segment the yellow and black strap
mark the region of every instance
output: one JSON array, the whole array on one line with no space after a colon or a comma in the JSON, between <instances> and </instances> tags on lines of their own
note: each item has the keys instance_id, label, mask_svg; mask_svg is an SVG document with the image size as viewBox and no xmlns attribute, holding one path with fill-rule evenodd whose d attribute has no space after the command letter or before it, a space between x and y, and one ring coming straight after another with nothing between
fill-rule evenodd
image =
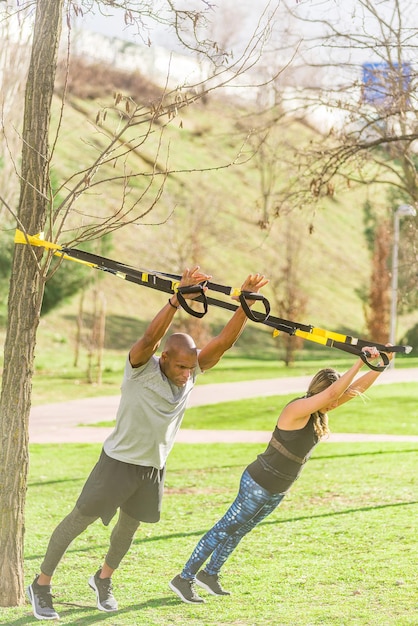
<instances>
[{"instance_id":1,"label":"yellow and black strap","mask_svg":"<svg viewBox=\"0 0 418 626\"><path fill-rule=\"evenodd\" d=\"M197 317L203 317L211 304L234 312L239 306L210 296L206 292L211 291L238 298L246 314L252 321L263 324L273 329L273 335L276 336L281 332L300 337L309 341L357 355L373 370L382 371L387 367L389 360L385 352L395 352L407 354L413 350L411 346L398 345L389 347L372 341L366 340L273 316L270 313L270 302L261 294L243 291L239 289L208 281L195 286L180 287L181 275L151 270L141 270L111 259L78 249L58 245L44 240L41 235L30 236L17 229L14 243L19 243L40 246L53 251L53 254L64 259L75 261L111 274L128 281L167 293L176 293L179 303L186 312ZM369 355L362 350L368 346L375 346L381 353L383 365L376 366L368 361ZM197 293L196 301L202 304L203 309L198 311L189 307L183 293ZM247 300L261 301L264 307L262 312L250 309Z\"/></svg>"}]
</instances>

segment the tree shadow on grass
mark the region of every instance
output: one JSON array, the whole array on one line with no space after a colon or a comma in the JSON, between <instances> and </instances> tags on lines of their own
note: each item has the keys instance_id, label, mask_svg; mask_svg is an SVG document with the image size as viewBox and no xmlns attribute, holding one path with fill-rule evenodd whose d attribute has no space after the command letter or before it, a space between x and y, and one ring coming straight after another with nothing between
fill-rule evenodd
<instances>
[{"instance_id":1,"label":"tree shadow on grass","mask_svg":"<svg viewBox=\"0 0 418 626\"><path fill-rule=\"evenodd\" d=\"M292 523L298 521L317 519L337 516L342 515L347 515L355 513L379 510L397 507L411 506L418 505L418 500L410 501L354 508L345 509L338 511L333 511L325 513L312 514L271 520L265 521L260 523L259 526ZM196 536L200 537L207 532L208 528L196 531L192 531L185 533L173 533L140 539L134 540L134 544L140 544L144 542L154 542L163 540L164 541L177 538Z\"/></svg>"},{"instance_id":2,"label":"tree shadow on grass","mask_svg":"<svg viewBox=\"0 0 418 626\"><path fill-rule=\"evenodd\" d=\"M296 516L276 519L271 519L261 522L258 526L284 524L307 520L330 518L345 515L368 512L372 512L380 510L397 508L402 507L415 506L418 504L418 500L409 501L369 506L357 507L322 513ZM151 543L189 537L196 537L199 539L208 531L208 527L187 532L179 532L149 537L139 537L133 541L132 545L140 545L146 543ZM96 544L83 548L69 548L66 553L78 553L95 552L107 549L108 543L100 545ZM26 561L40 560L45 555L35 555L25 556ZM26 622L18 621L14 623L10 623L18 625L23 624L26 626ZM153 606L153 603L146 603L145 606ZM139 608L144 605L137 605Z\"/></svg>"},{"instance_id":3,"label":"tree shadow on grass","mask_svg":"<svg viewBox=\"0 0 418 626\"><path fill-rule=\"evenodd\" d=\"M165 606L175 606L182 602L176 597L165 597L149 600L144 602L122 607L116 612L104 612L100 611L93 606L87 606L74 603L54 601L54 607L59 614L61 620L72 620L68 623L74 624L87 625L110 621L113 625L116 616L121 617L128 614L150 608L155 608ZM7 626L27 626L35 620L31 613L7 622ZM94 614L90 613L94 610Z\"/></svg>"},{"instance_id":4,"label":"tree shadow on grass","mask_svg":"<svg viewBox=\"0 0 418 626\"><path fill-rule=\"evenodd\" d=\"M360 451L348 453L329 455L316 455L311 458L309 462L319 461L320 460L335 459L356 457L379 456L395 454L416 453L418 452L418 447L413 449L398 449L388 450L366 451L364 452ZM371 442L363 442L366 443L373 443Z\"/></svg>"},{"instance_id":5,"label":"tree shadow on grass","mask_svg":"<svg viewBox=\"0 0 418 626\"><path fill-rule=\"evenodd\" d=\"M291 523L299 521L317 519L332 517L343 515L348 515L361 512L369 512L391 508L403 507L408 506L413 506L418 504L418 500L410 501L377 505L353 508L345 509L338 511L333 511L325 513L312 514L292 517L284 519L274 520L268 520L261 523L260 526L265 525L281 524L291 522Z\"/></svg>"},{"instance_id":6,"label":"tree shadow on grass","mask_svg":"<svg viewBox=\"0 0 418 626\"><path fill-rule=\"evenodd\" d=\"M338 453L333 455L318 455L312 456L309 460L309 464L311 464L319 461L349 458L355 457L355 458L372 456L395 455L410 453L416 454L418 452L418 448L412 449L401 449L370 451L360 451L342 454ZM213 471L214 472L226 470L233 470L237 468L242 468L243 471L247 462L242 463L239 462L232 464L217 465L216 467L209 467L193 468L194 475L202 474L206 474ZM171 475L190 475L190 467L186 467L184 468L170 468L168 472L168 483ZM170 487L166 486L165 492L170 492ZM191 444L176 444L179 445L189 446ZM247 444L253 446L259 446L259 444ZM215 444L218 445L226 445L230 446L232 444ZM248 462L252 462L253 459L249 457Z\"/></svg>"},{"instance_id":7,"label":"tree shadow on grass","mask_svg":"<svg viewBox=\"0 0 418 626\"><path fill-rule=\"evenodd\" d=\"M369 512L386 509L402 507L413 506L418 504L418 500L409 501L345 509L322 513L297 516L286 518L264 520L260 525L271 525L291 523L299 521L317 519L347 515L363 512ZM181 532L149 537L139 537L133 541L133 545L138 545L145 543L164 541L178 538L193 537L200 537L207 532L207 528L186 532ZM343 455L316 457L316 460L322 460L332 458L338 458L356 456L364 456L380 454L395 454L417 452L417 449L408 449L404 450L390 450L373 452L355 453ZM67 552L81 553L107 548L107 543L103 545L94 544L85 548L69 548ZM35 555L25 556L25 560L29 561L42 559L44 555ZM17 626L21 624L27 626L25 621L10 622ZM231 468L239 466L239 463L234 466L223 466ZM176 471L181 474L181 469ZM189 469L183 471L188 473ZM310 462L315 461L313 458Z\"/></svg>"},{"instance_id":8,"label":"tree shadow on grass","mask_svg":"<svg viewBox=\"0 0 418 626\"><path fill-rule=\"evenodd\" d=\"M86 480L87 474L85 476L59 479L45 481L31 482L33 481L28 482L28 488L34 488L46 486L63 484L68 483L76 483L81 482Z\"/></svg>"}]
</instances>

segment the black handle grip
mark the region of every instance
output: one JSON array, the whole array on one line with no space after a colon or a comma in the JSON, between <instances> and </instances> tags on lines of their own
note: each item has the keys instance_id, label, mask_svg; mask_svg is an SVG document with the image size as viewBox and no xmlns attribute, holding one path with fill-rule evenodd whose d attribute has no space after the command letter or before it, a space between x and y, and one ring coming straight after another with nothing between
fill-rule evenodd
<instances>
[{"instance_id":1,"label":"black handle grip","mask_svg":"<svg viewBox=\"0 0 418 626\"><path fill-rule=\"evenodd\" d=\"M206 282L195 285L185 286L183 287L179 287L176 294L180 305L187 313L193 316L198 318L202 318L206 314L208 310L208 303L204 288L206 286ZM186 300L182 295L188 293L186 294L195 293L199 293L198 301L203 304L203 311L197 311L193 309L188 305Z\"/></svg>"},{"instance_id":2,"label":"black handle grip","mask_svg":"<svg viewBox=\"0 0 418 626\"><path fill-rule=\"evenodd\" d=\"M360 357L367 366L374 371L376 371L380 372L384 371L389 364L390 360L386 353L381 353L380 356L383 362L383 365L374 365L367 359L372 355L367 351L360 351Z\"/></svg>"},{"instance_id":3,"label":"black handle grip","mask_svg":"<svg viewBox=\"0 0 418 626\"><path fill-rule=\"evenodd\" d=\"M253 321L258 322L264 322L268 319L270 312L270 303L262 294L245 291L243 290L239 296L239 300L242 307L247 317ZM264 304L265 312L263 313L257 311L253 312L248 305L247 300L255 300L260 301Z\"/></svg>"}]
</instances>

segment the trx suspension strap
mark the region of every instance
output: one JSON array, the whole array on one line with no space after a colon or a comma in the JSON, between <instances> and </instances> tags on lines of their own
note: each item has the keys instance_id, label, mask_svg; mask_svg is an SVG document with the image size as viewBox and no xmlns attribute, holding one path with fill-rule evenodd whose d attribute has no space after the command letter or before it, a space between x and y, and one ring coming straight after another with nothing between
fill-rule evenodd
<instances>
[{"instance_id":1,"label":"trx suspension strap","mask_svg":"<svg viewBox=\"0 0 418 626\"><path fill-rule=\"evenodd\" d=\"M262 294L245 292L241 292L241 290L208 281L199 285L179 288L181 275L166 273L153 270L140 270L114 260L75 248L68 248L44 240L38 235L29 237L17 229L14 242L44 247L53 251L54 255L59 256L65 259L79 262L89 266L112 274L127 281L168 293L176 294L183 309L195 317L202 317L206 314L209 304L217 305L234 311L238 306L206 297L205 288L230 296L238 297L248 317L254 321L261 322L269 316L270 310L270 303ZM203 311L197 311L190 308L182 294L187 293L200 293L194 300L203 304ZM254 314L246 302L247 299L261 301L265 308L265 312Z\"/></svg>"},{"instance_id":2,"label":"trx suspension strap","mask_svg":"<svg viewBox=\"0 0 418 626\"><path fill-rule=\"evenodd\" d=\"M364 340L309 325L299 323L270 315L270 305L267 299L259 293L243 292L238 289L208 281L194 286L180 287L181 275L149 270L140 270L119 262L88 252L74 248L68 248L43 240L40 235L32 236L26 235L17 229L15 237L15 243L19 243L40 246L53 251L54 255L84 264L90 267L110 273L125 280L170 294L175 293L183 309L188 313L197 317L202 317L206 314L209 305L220 307L232 311L237 309L238 305L215 298L207 295L207 290L238 298L242 307L246 314L252 321L263 324L274 329L273 336L277 336L281 332L300 337L306 340L354 354L359 357L372 369L376 371L383 371L390 361L384 352L395 352L407 354L413 350L411 346L386 346L372 341ZM369 354L363 352L362 348L374 345L381 354L383 365L376 366L368 361ZM197 297L192 300L202 304L204 310L198 311L191 308L184 297L185 293L198 293ZM264 307L264 312L254 311L249 307L247 300L260 301Z\"/></svg>"}]
</instances>

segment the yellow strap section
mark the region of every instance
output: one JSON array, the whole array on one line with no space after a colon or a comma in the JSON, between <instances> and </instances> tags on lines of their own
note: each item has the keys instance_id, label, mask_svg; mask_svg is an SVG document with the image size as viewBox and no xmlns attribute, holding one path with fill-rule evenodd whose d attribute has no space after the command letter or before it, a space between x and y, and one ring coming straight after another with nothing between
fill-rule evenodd
<instances>
[{"instance_id":1,"label":"yellow strap section","mask_svg":"<svg viewBox=\"0 0 418 626\"><path fill-rule=\"evenodd\" d=\"M322 345L327 345L327 337L320 335L296 329L294 333L297 336L301 337L310 341L318 343Z\"/></svg>"},{"instance_id":2,"label":"yellow strap section","mask_svg":"<svg viewBox=\"0 0 418 626\"><path fill-rule=\"evenodd\" d=\"M328 345L328 338L322 335L317 334L304 331L299 329L295 329L293 333L294 336L297 336L312 342L318 343L322 345ZM276 328L273 332L273 337L277 337L280 333Z\"/></svg>"},{"instance_id":3,"label":"yellow strap section","mask_svg":"<svg viewBox=\"0 0 418 626\"><path fill-rule=\"evenodd\" d=\"M352 344L358 344L356 339L343 334L331 331L326 330L321 328L313 327L312 332L317 335L321 336L340 342Z\"/></svg>"},{"instance_id":4,"label":"yellow strap section","mask_svg":"<svg viewBox=\"0 0 418 626\"><path fill-rule=\"evenodd\" d=\"M308 332L297 329L294 331L294 335L305 339L314 342L318 343L322 345L327 345L328 340L337 341L342 343L346 343L352 345L357 345L358 340L343 334L331 331L316 327L312 327L312 332ZM273 337L277 337L280 331L276 330L273 333Z\"/></svg>"},{"instance_id":5,"label":"yellow strap section","mask_svg":"<svg viewBox=\"0 0 418 626\"><path fill-rule=\"evenodd\" d=\"M97 264L78 259L67 254L61 251L63 246L50 242L43 239L43 232L36 235L26 235L18 229L16 229L14 241L15 243L28 244L35 246L42 247L49 249L54 250L54 255L62 257L64 259L69 260L80 263L86 265L90 267L99 268Z\"/></svg>"},{"instance_id":6,"label":"yellow strap section","mask_svg":"<svg viewBox=\"0 0 418 626\"><path fill-rule=\"evenodd\" d=\"M59 245L43 240L43 232L36 235L25 235L22 230L16 229L14 243L29 244L34 246L43 247L47 249L51 249L58 250L63 248Z\"/></svg>"}]
</instances>

